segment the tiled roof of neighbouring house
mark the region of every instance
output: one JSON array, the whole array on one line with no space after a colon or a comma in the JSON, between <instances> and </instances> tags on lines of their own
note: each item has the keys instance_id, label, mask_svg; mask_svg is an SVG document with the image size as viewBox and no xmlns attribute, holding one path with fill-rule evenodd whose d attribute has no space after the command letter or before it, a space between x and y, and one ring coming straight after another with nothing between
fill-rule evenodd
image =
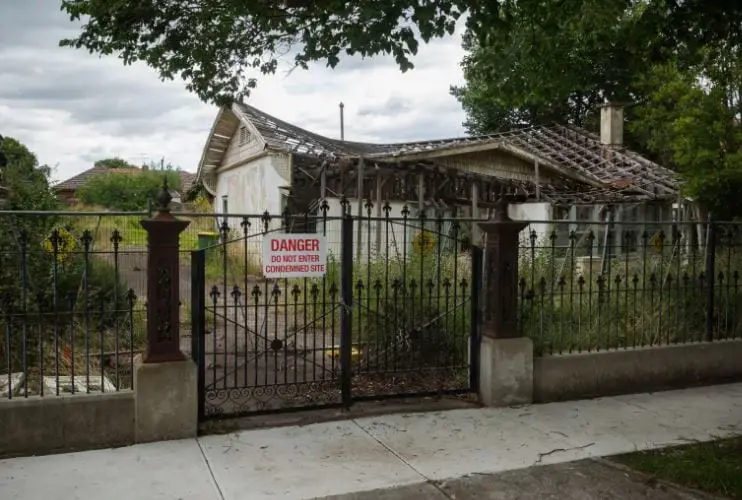
<instances>
[{"instance_id":1,"label":"tiled roof of neighbouring house","mask_svg":"<svg viewBox=\"0 0 742 500\"><path fill-rule=\"evenodd\" d=\"M83 186L93 178L105 174L112 173L128 175L137 175L145 171L137 168L125 169L114 169L103 166L96 166L84 171L77 175L59 183L54 186L55 191L75 191ZM196 174L179 170L180 178L180 193L186 193L191 189L196 178Z\"/></svg>"}]
</instances>

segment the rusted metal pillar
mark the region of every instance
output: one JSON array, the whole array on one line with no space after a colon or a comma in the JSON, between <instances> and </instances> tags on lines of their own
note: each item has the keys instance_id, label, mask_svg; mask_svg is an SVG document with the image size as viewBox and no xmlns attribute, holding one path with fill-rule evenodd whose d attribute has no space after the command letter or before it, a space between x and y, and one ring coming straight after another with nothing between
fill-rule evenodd
<instances>
[{"instance_id":1,"label":"rusted metal pillar","mask_svg":"<svg viewBox=\"0 0 742 500\"><path fill-rule=\"evenodd\" d=\"M153 218L139 222L148 233L147 290L147 345L142 361L146 363L158 363L183 360L187 357L180 351L179 330L179 277L180 273L179 258L179 235L190 223L177 219L170 212L170 203L172 199L165 179L161 192L157 196L156 213Z\"/></svg>"},{"instance_id":2,"label":"rusted metal pillar","mask_svg":"<svg viewBox=\"0 0 742 500\"><path fill-rule=\"evenodd\" d=\"M519 338L517 313L518 309L518 251L520 231L527 226L526 222L512 220L508 215L508 203L502 199L498 204L493 217L486 222L479 223L479 227L486 235L486 244L484 248L485 282L483 326L482 335L493 338Z\"/></svg>"}]
</instances>

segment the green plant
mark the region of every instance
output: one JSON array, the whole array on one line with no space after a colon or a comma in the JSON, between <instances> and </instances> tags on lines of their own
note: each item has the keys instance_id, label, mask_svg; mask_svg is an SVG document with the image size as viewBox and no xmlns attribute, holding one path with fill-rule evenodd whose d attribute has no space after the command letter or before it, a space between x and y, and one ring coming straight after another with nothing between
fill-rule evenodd
<instances>
[{"instance_id":1,"label":"green plant","mask_svg":"<svg viewBox=\"0 0 742 500\"><path fill-rule=\"evenodd\" d=\"M131 170L131 172L124 173L115 171L94 177L78 191L78 196L81 201L90 205L95 205L116 210L129 211L146 210L155 199L162 187L163 177L167 178L169 189L178 189L180 185L180 177L177 171L153 171Z\"/></svg>"},{"instance_id":2,"label":"green plant","mask_svg":"<svg viewBox=\"0 0 742 500\"><path fill-rule=\"evenodd\" d=\"M704 273L703 256L664 249L660 254L643 251L629 253L610 259L603 269L598 262L592 269L585 267L578 269L571 264L569 255L559 258L549 249L541 249L533 254L526 252L521 255L519 297L519 324L522 332L533 339L535 352L539 354L679 343L706 340L708 281ZM714 339L737 337L742 333L742 296L739 292L739 272L742 257L728 247L715 254L715 293Z\"/></svg>"},{"instance_id":3,"label":"green plant","mask_svg":"<svg viewBox=\"0 0 742 500\"><path fill-rule=\"evenodd\" d=\"M124 332L129 312L126 283L117 276L114 267L92 251L97 244L94 234L75 227L63 216L39 214L20 214L11 212L0 215L0 328L4 333L0 338L0 354L7 359L11 370L26 371L30 382L37 390L41 374L66 374L70 368L63 359L77 359L78 367L88 367L90 353L111 349L117 344L124 352L134 334L136 343L142 341L137 327L128 328L129 335L116 339L115 331ZM14 211L51 210L59 206L48 182L49 169L38 165L34 156L16 141L5 139L1 145L8 159L5 181L9 189L9 208ZM85 359L79 358L84 351Z\"/></svg>"},{"instance_id":4,"label":"green plant","mask_svg":"<svg viewBox=\"0 0 742 500\"><path fill-rule=\"evenodd\" d=\"M657 478L720 495L725 498L742 499L742 438L738 437L711 442L691 444L618 456L612 459L616 461Z\"/></svg>"}]
</instances>

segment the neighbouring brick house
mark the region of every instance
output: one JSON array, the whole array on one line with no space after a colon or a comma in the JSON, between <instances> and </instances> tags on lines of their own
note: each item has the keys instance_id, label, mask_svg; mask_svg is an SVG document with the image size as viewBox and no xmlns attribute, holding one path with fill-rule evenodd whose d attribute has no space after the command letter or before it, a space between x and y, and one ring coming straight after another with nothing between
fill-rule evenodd
<instances>
[{"instance_id":1,"label":"neighbouring brick house","mask_svg":"<svg viewBox=\"0 0 742 500\"><path fill-rule=\"evenodd\" d=\"M147 171L146 169L132 168L111 168L103 166L95 166L55 185L54 189L58 198L69 204L73 204L77 202L77 193L79 189L87 184L92 179L101 175L112 174L137 175ZM180 178L180 189L171 193L174 203L180 204L185 196L194 186L195 174L184 171L178 171Z\"/></svg>"}]
</instances>

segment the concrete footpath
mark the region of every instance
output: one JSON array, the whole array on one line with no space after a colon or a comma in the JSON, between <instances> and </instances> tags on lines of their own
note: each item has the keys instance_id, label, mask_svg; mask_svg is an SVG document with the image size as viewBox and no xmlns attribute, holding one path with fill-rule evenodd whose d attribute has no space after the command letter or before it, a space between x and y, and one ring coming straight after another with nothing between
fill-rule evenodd
<instances>
[{"instance_id":1,"label":"concrete footpath","mask_svg":"<svg viewBox=\"0 0 742 500\"><path fill-rule=\"evenodd\" d=\"M303 426L244 431L195 439L51 456L0 460L0 498L29 500L58 498L67 500L96 498L144 500L155 499L231 500L244 499L301 499L345 495L349 498L426 498L413 495L432 485L445 498L550 498L542 495L530 496L516 480L521 496L482 496L464 485L457 495L446 494L446 485L457 484L458 479L615 454L742 434L742 383L678 391L503 409L470 409L431 413L390 415ZM554 498L572 498L562 492L554 492Z\"/></svg>"}]
</instances>

